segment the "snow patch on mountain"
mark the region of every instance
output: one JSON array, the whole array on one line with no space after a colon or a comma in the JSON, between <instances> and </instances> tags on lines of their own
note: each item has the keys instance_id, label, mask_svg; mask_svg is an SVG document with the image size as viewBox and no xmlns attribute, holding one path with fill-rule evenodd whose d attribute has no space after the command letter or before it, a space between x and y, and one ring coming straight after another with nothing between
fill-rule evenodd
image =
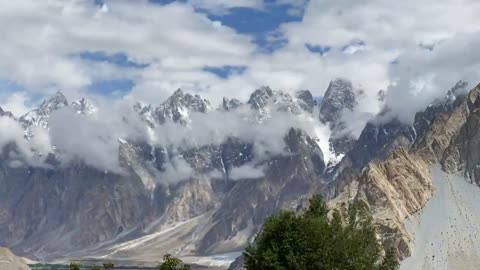
<instances>
[{"instance_id":1,"label":"snow patch on mountain","mask_svg":"<svg viewBox=\"0 0 480 270\"><path fill-rule=\"evenodd\" d=\"M98 108L90 101L84 98L81 99L73 102L72 103L71 105L78 114L90 115L96 113L98 110Z\"/></svg>"},{"instance_id":2,"label":"snow patch on mountain","mask_svg":"<svg viewBox=\"0 0 480 270\"><path fill-rule=\"evenodd\" d=\"M48 128L48 121L50 116L52 112L69 105L65 96L61 92L57 92L53 97L43 102L38 108L31 111L26 114L19 119L25 126L39 126L44 128Z\"/></svg>"}]
</instances>

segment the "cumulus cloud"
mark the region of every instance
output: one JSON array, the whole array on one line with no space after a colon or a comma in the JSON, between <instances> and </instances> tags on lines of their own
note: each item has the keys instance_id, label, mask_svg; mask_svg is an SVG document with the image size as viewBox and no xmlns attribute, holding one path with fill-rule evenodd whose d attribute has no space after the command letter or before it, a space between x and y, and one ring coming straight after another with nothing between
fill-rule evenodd
<instances>
[{"instance_id":1,"label":"cumulus cloud","mask_svg":"<svg viewBox=\"0 0 480 270\"><path fill-rule=\"evenodd\" d=\"M218 21L212 21L201 9L218 15L230 12L236 7L268 9L270 1L250 0L235 1L193 0L161 5L146 0L132 1L121 0L108 1L101 7L90 1L66 1L0 0L0 21L2 38L0 45L0 78L13 81L24 87L24 94L18 94L2 104L20 113L25 111L25 99L50 94L60 89L70 97L82 97L92 83L99 80L126 79L132 80L136 84L128 97L159 105L174 89L181 88L189 92L199 92L215 104L224 96L246 99L253 89L264 84L286 92L308 88L316 96L322 96L332 78L343 77L350 79L356 87L366 91L354 113L345 112L342 119L347 123L347 132L357 135L366 121L378 112L377 91L381 89L387 90L386 104L391 108L391 117L398 117L405 122L411 121L414 113L442 95L461 78L473 86L480 77L478 53L480 26L477 21L480 10L480 2L472 0L417 1L411 0L388 2L381 0L353 1L349 0L327 1L281 0L275 4L288 6L292 14L303 15L302 20L285 23L275 30L276 41L283 40L282 46L270 53L259 52L265 44L255 44L253 36L240 33ZM202 143L223 139L233 130L245 139L259 141L256 149L257 153L282 152L283 142L276 130L285 130L292 123L322 137L328 132L307 117L300 121L286 118L283 124L275 117L262 128L244 120L246 112L224 116L225 121L218 121L219 116L214 113L207 115L191 115L196 120L191 123L209 123L206 128L198 124L192 124L189 130L172 124L158 129L158 143L182 143L192 137ZM110 119L116 124L110 125L98 119L84 119L77 115L72 121L85 129L84 135L95 135L93 153L102 147L110 154L116 153L114 136L127 137L146 133L142 130L131 133L125 131L125 125L120 119ZM103 164L96 159L109 158L101 154L91 157L79 146L82 141L66 141L60 134L76 135L64 126L68 112L60 112L55 118L50 134L51 144L58 139L62 148L75 148L75 154L107 167L116 167L118 161L111 160ZM84 52L101 52L108 56L123 53L129 62L141 64L142 68L119 65L108 61L86 60L79 56ZM224 79L204 70L205 66L215 67L230 66L245 66L245 71ZM327 54L315 54L305 44L330 48ZM329 140L320 140L321 145ZM109 100L105 104L118 102Z\"/></svg>"},{"instance_id":2,"label":"cumulus cloud","mask_svg":"<svg viewBox=\"0 0 480 270\"><path fill-rule=\"evenodd\" d=\"M189 179L196 174L188 163L183 158L178 155L176 155L167 162L164 165L163 171L159 175L159 179L167 183L176 183L180 181L184 181Z\"/></svg>"},{"instance_id":3,"label":"cumulus cloud","mask_svg":"<svg viewBox=\"0 0 480 270\"><path fill-rule=\"evenodd\" d=\"M2 103L1 103L0 107L7 111L13 112L12 113L16 116L20 116L25 114L31 110L33 109L28 104L30 100L30 99L27 93L23 92L14 92L6 98L6 100Z\"/></svg>"},{"instance_id":4,"label":"cumulus cloud","mask_svg":"<svg viewBox=\"0 0 480 270\"><path fill-rule=\"evenodd\" d=\"M41 166L46 166L43 162L46 157L42 151L48 146L43 144L44 142L37 141L33 142L29 142L24 139L24 129L17 121L9 117L3 116L5 117L0 117L0 139L0 148L3 151L8 150L6 158L8 159L9 165L14 166L28 165ZM5 148L8 145L14 146L13 147ZM41 132L33 131L39 134Z\"/></svg>"},{"instance_id":5,"label":"cumulus cloud","mask_svg":"<svg viewBox=\"0 0 480 270\"><path fill-rule=\"evenodd\" d=\"M269 113L267 118L246 104L230 112L214 110L207 113L191 113L188 125L181 124L168 121L162 125L158 125L153 129L146 124L133 109L131 100L121 100L113 103L107 99L99 98L94 102L97 107L96 113L90 114L80 114L72 107L68 106L53 112L49 120L48 130L40 127L31 128L32 136L30 141L23 140L23 128L15 121L11 119L7 122L15 127L9 130L16 132L6 138L18 143L27 154L35 153L44 157L49 153L55 153L62 165L67 166L71 161L80 160L86 164L95 168L116 173L125 173L120 164L120 152L119 148L124 141L139 142L145 142L157 147L166 147L173 150L159 175L159 179L169 182L174 182L190 178L193 174L193 170L181 155L181 150L225 143L228 138L235 137L246 143L254 144L255 164L277 155L288 155L284 139L288 131L292 128L302 129L313 138L317 138L319 146L325 154L326 160L330 158L328 139L330 135L327 127L320 123L314 115L306 113L296 114L278 110L274 104L261 113ZM253 165L238 170L238 175L242 174ZM251 173L258 174L258 168ZM262 121L257 120L262 115Z\"/></svg>"},{"instance_id":6,"label":"cumulus cloud","mask_svg":"<svg viewBox=\"0 0 480 270\"><path fill-rule=\"evenodd\" d=\"M252 109L246 105L229 112L217 111L213 111L206 114L200 113L192 113L190 117L192 122L187 126L171 122L168 122L156 129L154 142L160 145L172 145L186 148L207 145L224 143L229 137L236 137L247 143L255 143L254 150L257 158L261 160L277 155L286 154L285 149L285 143L284 138L290 128L297 128L303 130L313 137L318 139L326 144L321 150L328 153L328 132L324 132L326 129L314 116L306 113L297 115L288 112L278 111L273 108L270 112L270 117L260 122L256 120L258 116L258 111Z\"/></svg>"},{"instance_id":7,"label":"cumulus cloud","mask_svg":"<svg viewBox=\"0 0 480 270\"><path fill-rule=\"evenodd\" d=\"M283 25L281 29L289 44L275 56L280 58L287 51L295 55L307 44L319 45L331 48L327 56L319 57L313 61L311 56L300 63L308 65L308 69L317 72L316 76L310 74L300 83L305 87L314 87L315 83L324 82L337 75L349 78L358 86L365 89L367 99L362 102L367 106L357 108L355 114L347 116L354 119L356 115L363 117L372 110L367 109L369 105L375 107L377 91L381 89L387 90L387 104L392 110L391 117L398 116L403 122L411 122L416 111L422 109L436 98L440 97L460 79L466 80L472 85L476 83L480 77L477 71L479 62L474 44L477 44L480 27L476 22L480 8L480 2L469 0L452 0L440 1L428 0L419 2L411 0L392 2L377 0L370 0L361 2L342 0L340 1L310 1L302 21Z\"/></svg>"},{"instance_id":8,"label":"cumulus cloud","mask_svg":"<svg viewBox=\"0 0 480 270\"><path fill-rule=\"evenodd\" d=\"M118 173L123 173L119 161L119 140L130 140L135 141L140 140L148 142L148 134L146 125L136 116L132 109L122 103L107 107L99 106L97 113L90 115L79 114L70 107L66 107L52 113L49 123L49 135L51 142L59 153L59 157L63 164L68 164L71 160L79 159L83 161L88 165L103 170L112 171Z\"/></svg>"},{"instance_id":9,"label":"cumulus cloud","mask_svg":"<svg viewBox=\"0 0 480 270\"><path fill-rule=\"evenodd\" d=\"M13 2L0 0L0 23L6 26L1 31L4 40L9 40L0 44L0 56L2 60L0 71L0 77L12 79L25 86L30 91L43 94L54 91L59 88L65 90L69 96L77 95L92 83L95 75L90 65L85 66L82 60L75 56L82 52L89 51L95 52L101 51L111 55L120 52L126 54L131 61L153 64L165 71L177 71L172 76L177 76L183 72L199 71L204 65L219 66L244 62L243 58L252 51L251 38L237 34L231 29L210 21L206 15L195 12L191 5L182 3L174 3L167 5L157 5L145 0L135 1L105 1L108 8L101 8L92 1L66 1L60 0L43 2L23 0ZM102 66L106 74L118 72L118 67L113 64Z\"/></svg>"},{"instance_id":10,"label":"cumulus cloud","mask_svg":"<svg viewBox=\"0 0 480 270\"><path fill-rule=\"evenodd\" d=\"M474 34L466 34L459 36L454 39L446 40L436 45L432 51L425 52L420 49L409 51L403 54L397 59L397 63L391 67L390 72L393 82L388 89L388 94L386 98L386 106L392 110L391 114L399 117L399 119L407 123L412 122L416 111L422 110L435 99L442 95L444 95L460 80L470 83L469 87L473 88L480 80L480 55L474 52L480 45L479 32Z\"/></svg>"}]
</instances>

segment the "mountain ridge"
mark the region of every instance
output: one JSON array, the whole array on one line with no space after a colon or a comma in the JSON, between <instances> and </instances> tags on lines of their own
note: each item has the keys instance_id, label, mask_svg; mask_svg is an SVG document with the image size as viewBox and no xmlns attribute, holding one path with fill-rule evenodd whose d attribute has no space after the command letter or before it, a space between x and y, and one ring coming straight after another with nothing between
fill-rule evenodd
<instances>
[{"instance_id":1,"label":"mountain ridge","mask_svg":"<svg viewBox=\"0 0 480 270\"><path fill-rule=\"evenodd\" d=\"M428 166L439 159L445 168L453 173L468 168L468 175L476 175L475 162L477 155L461 156L468 142L476 144L476 136L465 124L476 126L476 115L478 87L473 89L467 96L448 94L417 114L411 126L394 119L384 120L381 115L366 125L359 138L345 149L339 163L329 163L331 137L321 142L312 128L320 108L328 99L317 105L310 91L302 90L293 95L263 87L254 92L247 103L226 99L217 111L203 98L177 90L170 98L158 106L136 103L129 108L140 120L136 125L153 134L173 128L190 129L210 115L237 115L255 127L267 126L275 121L300 118L309 120L298 126L288 126L281 138L281 151L273 152L258 138L249 139L232 133L216 143L196 144L155 144L133 137L118 137L118 157L123 173L99 169L76 159L66 162L61 159L62 152L47 156L48 167L7 166L13 150L4 147L0 162L0 245L10 246L16 253L47 261L74 258L101 258L149 261L157 259L158 252L190 257L236 252L254 240L255 233L260 230L265 218L283 208L296 210L306 202L311 194L320 193L333 200L331 204L353 200L368 200L386 246L395 246L401 259L411 255L413 241L402 220L423 208L434 192ZM34 125L49 130L48 116L70 108L83 119L99 113L94 104L84 99L70 103L57 94L54 98L43 103L35 112L42 117L20 117L27 131ZM330 132L342 124L339 115L330 128ZM341 107L338 111L355 109L349 105L335 103ZM356 96L354 89L347 88L349 95ZM122 120L129 125L133 120L129 117ZM36 137L26 136L30 141Z\"/></svg>"}]
</instances>

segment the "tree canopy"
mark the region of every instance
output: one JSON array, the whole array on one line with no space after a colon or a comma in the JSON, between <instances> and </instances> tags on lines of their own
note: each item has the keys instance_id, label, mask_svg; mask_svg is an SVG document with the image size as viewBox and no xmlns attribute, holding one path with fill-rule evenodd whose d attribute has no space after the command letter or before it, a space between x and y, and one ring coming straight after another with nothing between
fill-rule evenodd
<instances>
[{"instance_id":1,"label":"tree canopy","mask_svg":"<svg viewBox=\"0 0 480 270\"><path fill-rule=\"evenodd\" d=\"M321 196L314 196L310 201L310 206L301 216L291 211L283 211L278 214L267 219L262 230L257 237L254 245L248 247L244 253L245 265L247 270L339 270L397 270L399 265L394 251L390 250L383 256L383 250L377 239L371 216L365 204L358 203L329 212L328 208Z\"/></svg>"},{"instance_id":2,"label":"tree canopy","mask_svg":"<svg viewBox=\"0 0 480 270\"><path fill-rule=\"evenodd\" d=\"M188 265L183 263L182 260L179 259L171 256L170 254L166 254L165 256L164 254L163 262L160 266L159 269L162 270L189 270L192 268Z\"/></svg>"}]
</instances>

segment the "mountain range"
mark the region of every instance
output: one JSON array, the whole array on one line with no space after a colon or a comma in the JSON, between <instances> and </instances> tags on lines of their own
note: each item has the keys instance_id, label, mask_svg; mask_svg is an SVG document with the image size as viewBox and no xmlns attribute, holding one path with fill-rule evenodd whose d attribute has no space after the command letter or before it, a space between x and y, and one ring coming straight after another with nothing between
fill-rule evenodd
<instances>
[{"instance_id":1,"label":"mountain range","mask_svg":"<svg viewBox=\"0 0 480 270\"><path fill-rule=\"evenodd\" d=\"M177 90L166 100L158 105L136 103L114 116L105 114L103 109L87 99L70 102L60 92L27 114L18 118L0 108L0 121L20 128L22 133L0 141L0 245L11 248L16 254L40 261L58 261L82 258L124 261L157 262L162 254L169 252L195 263L201 258L223 254L235 255L253 240L266 218L282 209L303 210L311 194L322 193L332 207L362 199L369 205L384 247L394 247L400 258L415 257L416 236L413 224L436 195L435 166L439 166L446 175L458 175L474 184L479 184L477 132L480 87L467 91L466 83L460 82L416 115L413 123L406 124L388 114L388 106L368 122L357 139L346 131L345 112L354 111L363 94L346 79L333 80L319 103L307 89L291 94L262 87L254 91L246 103L225 97L218 108L202 97ZM97 132L108 125L121 126L121 132ZM50 147L42 147L45 137L51 138ZM109 145L109 152L103 151L102 145ZM89 145L98 145L98 149L84 148ZM114 161L103 162L103 156ZM382 103L384 93L378 93Z\"/></svg>"}]
</instances>

